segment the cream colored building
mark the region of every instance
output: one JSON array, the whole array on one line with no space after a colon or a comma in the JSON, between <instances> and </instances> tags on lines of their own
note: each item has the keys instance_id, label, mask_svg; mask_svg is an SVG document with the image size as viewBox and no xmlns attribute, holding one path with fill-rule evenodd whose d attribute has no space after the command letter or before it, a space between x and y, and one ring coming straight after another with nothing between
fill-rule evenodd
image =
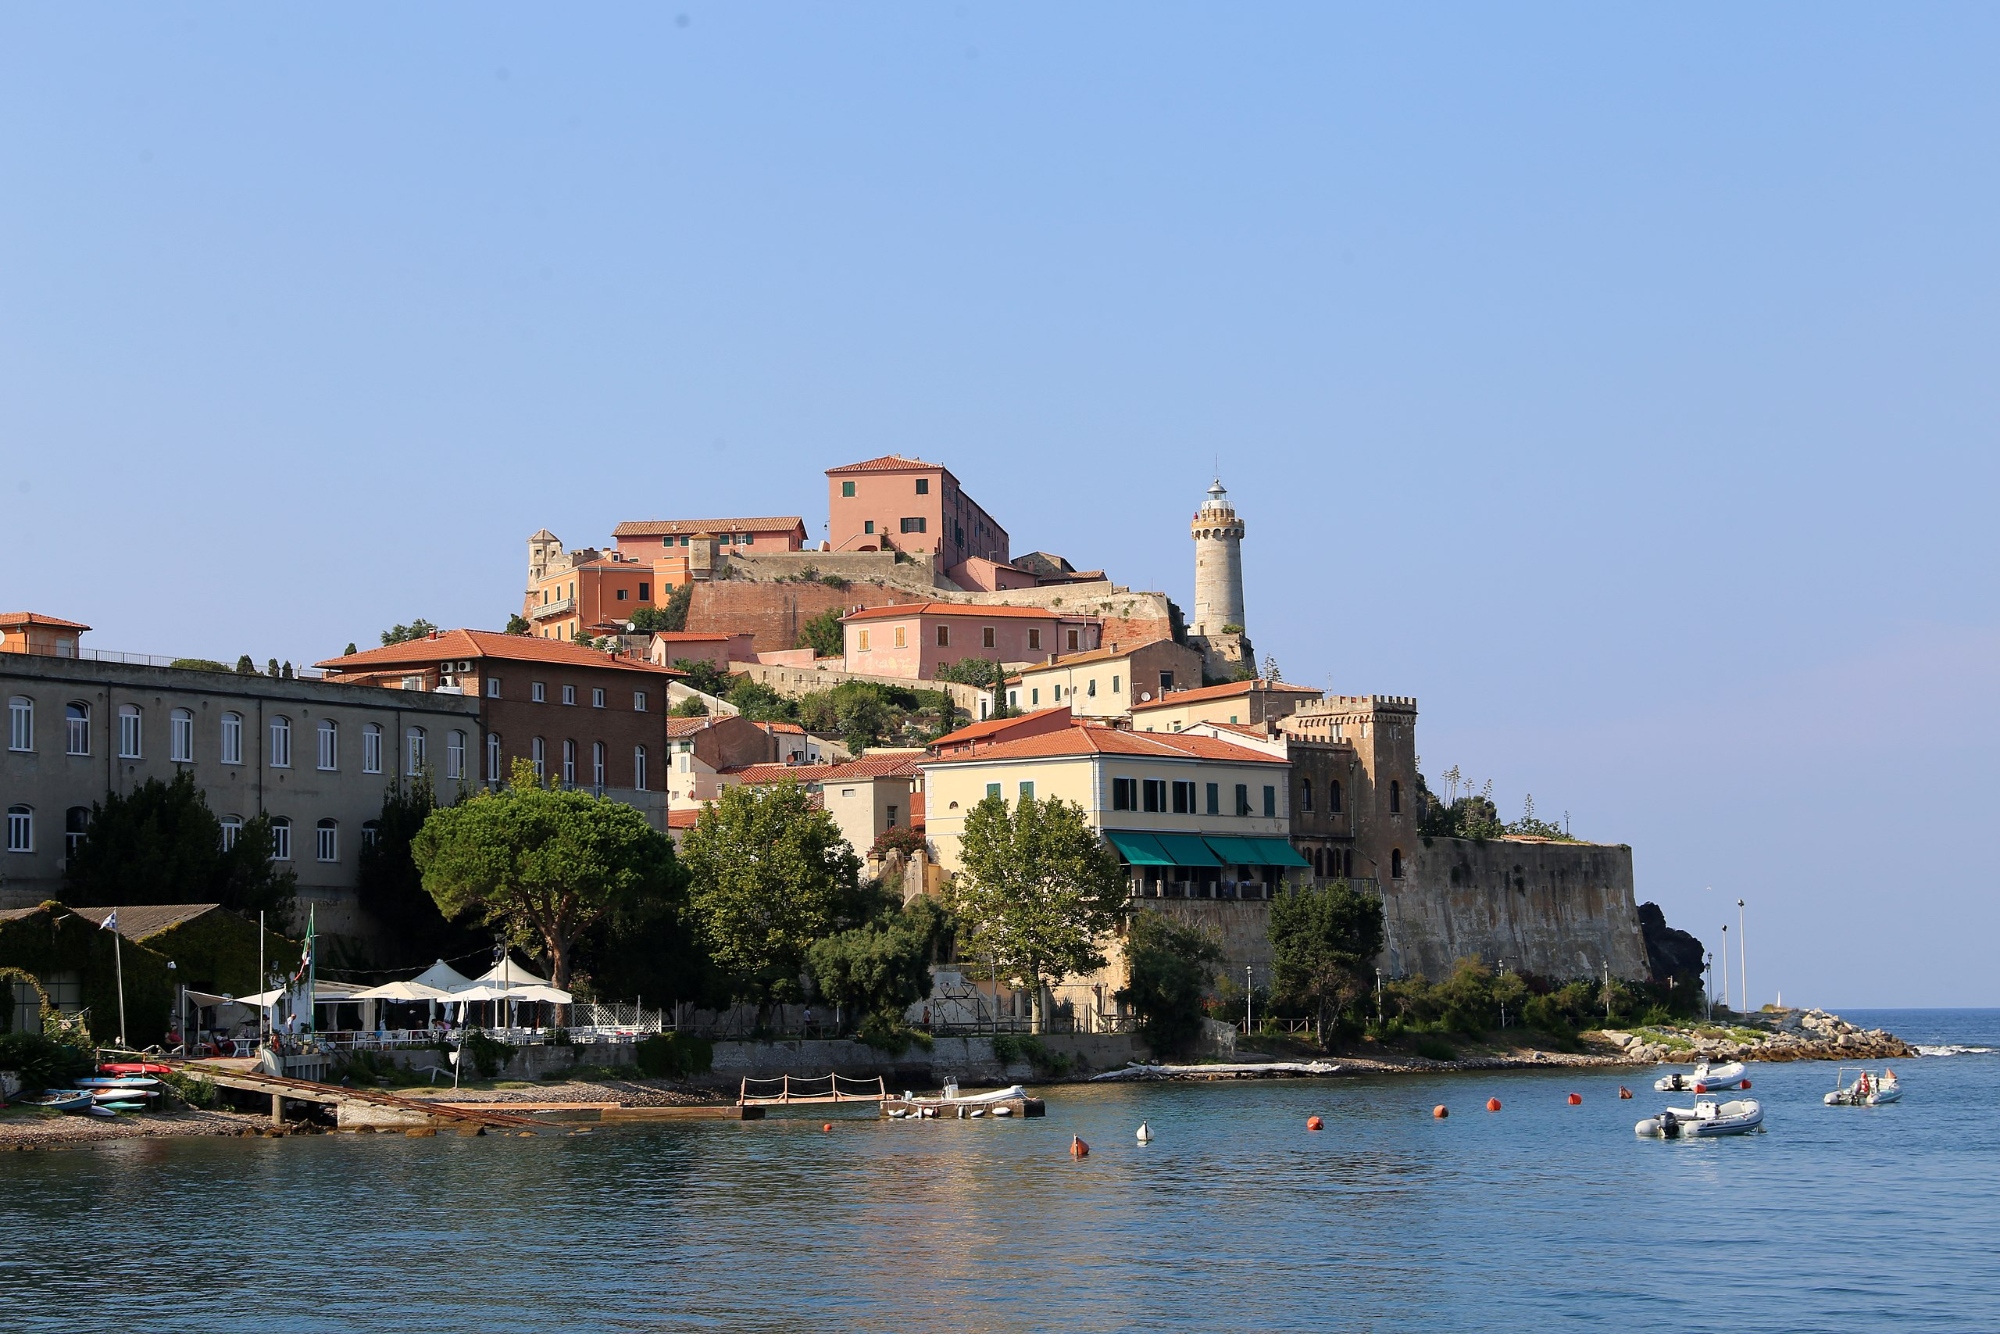
<instances>
[{"instance_id":1,"label":"cream colored building","mask_svg":"<svg viewBox=\"0 0 2000 1334\"><path fill-rule=\"evenodd\" d=\"M1275 721L1322 697L1322 690L1277 681L1257 679L1170 693L1135 705L1132 711L1132 729L1144 732L1177 732L1196 722L1254 725Z\"/></svg>"},{"instance_id":2,"label":"cream colored building","mask_svg":"<svg viewBox=\"0 0 2000 1334\"><path fill-rule=\"evenodd\" d=\"M1099 650L1050 658L1046 663L1022 669L1020 676L1007 682L1009 708L1027 712L1066 706L1076 718L1130 718L1134 707L1151 703L1176 690L1185 690L1201 681L1202 658L1198 652L1165 638L1136 645L1110 644Z\"/></svg>"},{"instance_id":3,"label":"cream colored building","mask_svg":"<svg viewBox=\"0 0 2000 1334\"><path fill-rule=\"evenodd\" d=\"M861 758L838 764L761 764L721 774L724 783L770 783L791 780L803 783L820 801L857 854L865 859L879 838L891 828L923 824L921 793L923 752L900 750L872 751Z\"/></svg>"}]
</instances>

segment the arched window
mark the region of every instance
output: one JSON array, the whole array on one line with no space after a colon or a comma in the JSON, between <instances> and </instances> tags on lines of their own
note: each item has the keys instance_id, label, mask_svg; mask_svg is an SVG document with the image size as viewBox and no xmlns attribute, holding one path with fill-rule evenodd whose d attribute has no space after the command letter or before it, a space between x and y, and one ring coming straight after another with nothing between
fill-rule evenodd
<instances>
[{"instance_id":1,"label":"arched window","mask_svg":"<svg viewBox=\"0 0 2000 1334\"><path fill-rule=\"evenodd\" d=\"M1314 872L1317 877L1325 878L1326 870L1326 849L1317 847L1313 852Z\"/></svg>"},{"instance_id":2,"label":"arched window","mask_svg":"<svg viewBox=\"0 0 2000 1334\"><path fill-rule=\"evenodd\" d=\"M1304 812L1310 812L1314 811L1312 782L1309 778L1302 781L1301 788L1300 810Z\"/></svg>"},{"instance_id":3,"label":"arched window","mask_svg":"<svg viewBox=\"0 0 2000 1334\"><path fill-rule=\"evenodd\" d=\"M1400 782L1392 780L1390 784L1389 801L1390 814L1399 814L1401 810L1401 799Z\"/></svg>"},{"instance_id":4,"label":"arched window","mask_svg":"<svg viewBox=\"0 0 2000 1334\"><path fill-rule=\"evenodd\" d=\"M241 764L243 760L243 720L240 714L226 711L221 717L221 762L225 764Z\"/></svg>"},{"instance_id":5,"label":"arched window","mask_svg":"<svg viewBox=\"0 0 2000 1334\"><path fill-rule=\"evenodd\" d=\"M447 737L447 754L446 777L452 780L462 779L465 775L466 749L466 734L460 730L451 730Z\"/></svg>"},{"instance_id":6,"label":"arched window","mask_svg":"<svg viewBox=\"0 0 2000 1334\"><path fill-rule=\"evenodd\" d=\"M16 696L9 699L9 751L30 751L34 750L33 701L26 697Z\"/></svg>"},{"instance_id":7,"label":"arched window","mask_svg":"<svg viewBox=\"0 0 2000 1334\"><path fill-rule=\"evenodd\" d=\"M640 791L648 790L647 756L647 749L644 745L635 747L634 754L634 789Z\"/></svg>"},{"instance_id":8,"label":"arched window","mask_svg":"<svg viewBox=\"0 0 2000 1334\"><path fill-rule=\"evenodd\" d=\"M324 863L337 862L339 858L337 821L329 818L317 821L315 847L317 861Z\"/></svg>"},{"instance_id":9,"label":"arched window","mask_svg":"<svg viewBox=\"0 0 2000 1334\"><path fill-rule=\"evenodd\" d=\"M276 768L289 768L291 764L291 725L288 717L280 715L272 717L269 724L269 766Z\"/></svg>"},{"instance_id":10,"label":"arched window","mask_svg":"<svg viewBox=\"0 0 2000 1334\"><path fill-rule=\"evenodd\" d=\"M421 774L425 768L426 758L426 736L425 729L418 727L409 727L406 732L406 774L413 777Z\"/></svg>"},{"instance_id":11,"label":"arched window","mask_svg":"<svg viewBox=\"0 0 2000 1334\"><path fill-rule=\"evenodd\" d=\"M1338 813L1342 810L1341 801L1341 786L1337 780L1329 780L1327 787L1327 807L1329 813Z\"/></svg>"},{"instance_id":12,"label":"arched window","mask_svg":"<svg viewBox=\"0 0 2000 1334\"><path fill-rule=\"evenodd\" d=\"M606 779L605 747L602 742L593 742L592 747L592 780L594 789L601 795Z\"/></svg>"},{"instance_id":13,"label":"arched window","mask_svg":"<svg viewBox=\"0 0 2000 1334\"><path fill-rule=\"evenodd\" d=\"M322 771L338 771L338 723L329 719L322 719L317 725L317 768Z\"/></svg>"},{"instance_id":14,"label":"arched window","mask_svg":"<svg viewBox=\"0 0 2000 1334\"><path fill-rule=\"evenodd\" d=\"M225 851L233 849L241 835L244 823L240 815L228 814L220 818L221 847Z\"/></svg>"},{"instance_id":15,"label":"arched window","mask_svg":"<svg viewBox=\"0 0 2000 1334\"><path fill-rule=\"evenodd\" d=\"M1391 849L1391 877L1397 879L1402 878L1404 874L1403 863L1403 856L1400 849Z\"/></svg>"},{"instance_id":16,"label":"arched window","mask_svg":"<svg viewBox=\"0 0 2000 1334\"><path fill-rule=\"evenodd\" d=\"M142 715L139 706L127 704L119 708L119 759L142 759Z\"/></svg>"},{"instance_id":17,"label":"arched window","mask_svg":"<svg viewBox=\"0 0 2000 1334\"><path fill-rule=\"evenodd\" d=\"M562 782L565 787L575 787L576 754L576 744L574 740L565 739L562 744Z\"/></svg>"},{"instance_id":18,"label":"arched window","mask_svg":"<svg viewBox=\"0 0 2000 1334\"><path fill-rule=\"evenodd\" d=\"M531 762L536 778L539 780L545 777L546 748L545 740L539 737L534 737L531 742Z\"/></svg>"},{"instance_id":19,"label":"arched window","mask_svg":"<svg viewBox=\"0 0 2000 1334\"><path fill-rule=\"evenodd\" d=\"M68 808L65 814L65 857L74 857L87 834L91 812L89 807L76 806Z\"/></svg>"},{"instance_id":20,"label":"arched window","mask_svg":"<svg viewBox=\"0 0 2000 1334\"><path fill-rule=\"evenodd\" d=\"M362 734L363 752L362 760L364 773L379 774L383 771L383 730L378 724L370 723L363 726Z\"/></svg>"},{"instance_id":21,"label":"arched window","mask_svg":"<svg viewBox=\"0 0 2000 1334\"><path fill-rule=\"evenodd\" d=\"M364 821L361 827L361 838L363 849L377 846L380 835L380 823L376 820Z\"/></svg>"},{"instance_id":22,"label":"arched window","mask_svg":"<svg viewBox=\"0 0 2000 1334\"><path fill-rule=\"evenodd\" d=\"M80 702L72 702L66 706L66 754L87 757L90 753L90 706Z\"/></svg>"},{"instance_id":23,"label":"arched window","mask_svg":"<svg viewBox=\"0 0 2000 1334\"><path fill-rule=\"evenodd\" d=\"M486 740L487 766L487 778L489 782L498 783L502 777L502 740L497 733L488 733Z\"/></svg>"},{"instance_id":24,"label":"arched window","mask_svg":"<svg viewBox=\"0 0 2000 1334\"><path fill-rule=\"evenodd\" d=\"M25 804L9 806L7 813L6 846L9 853L30 853L34 852L33 827L33 809Z\"/></svg>"},{"instance_id":25,"label":"arched window","mask_svg":"<svg viewBox=\"0 0 2000 1334\"><path fill-rule=\"evenodd\" d=\"M191 763L194 759L194 717L192 711L178 707L170 713L170 761L180 763Z\"/></svg>"},{"instance_id":26,"label":"arched window","mask_svg":"<svg viewBox=\"0 0 2000 1334\"><path fill-rule=\"evenodd\" d=\"M292 856L291 841L291 821L281 816L270 820L271 842L271 861L290 861Z\"/></svg>"}]
</instances>

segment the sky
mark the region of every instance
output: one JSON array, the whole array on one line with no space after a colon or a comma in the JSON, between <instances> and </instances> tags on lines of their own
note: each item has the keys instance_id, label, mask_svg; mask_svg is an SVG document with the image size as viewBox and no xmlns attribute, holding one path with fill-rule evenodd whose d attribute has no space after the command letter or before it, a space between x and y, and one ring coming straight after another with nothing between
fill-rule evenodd
<instances>
[{"instance_id":1,"label":"sky","mask_svg":"<svg viewBox=\"0 0 2000 1334\"><path fill-rule=\"evenodd\" d=\"M417 7L0 6L0 488L9 548L0 603L86 621L100 649L309 663L412 618L496 628L519 606L529 532L595 545L621 520L798 512L821 535L827 467L893 451L946 463L1015 540L1192 604L1188 519L1217 468L1244 518L1249 634L1291 681L1418 698L1423 767L1491 778L1502 815L1566 816L1578 836L1633 846L1638 893L1715 948L1743 898L1751 999L1836 1005L2000 1005L1995 871L1978 768L1999 742L1996 485L2000 85L1991 75L2000 11L1980 6L816 5L437 5Z\"/></svg>"}]
</instances>

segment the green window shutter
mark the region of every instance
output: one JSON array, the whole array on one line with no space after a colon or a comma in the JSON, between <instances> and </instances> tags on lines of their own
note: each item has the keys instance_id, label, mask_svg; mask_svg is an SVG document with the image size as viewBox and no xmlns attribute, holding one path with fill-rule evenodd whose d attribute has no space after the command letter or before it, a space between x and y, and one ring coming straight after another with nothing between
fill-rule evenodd
<instances>
[{"instance_id":1,"label":"green window shutter","mask_svg":"<svg viewBox=\"0 0 2000 1334\"><path fill-rule=\"evenodd\" d=\"M1019 784L1019 798L1025 802L1031 802L1035 800L1035 784L1031 781L1024 781Z\"/></svg>"},{"instance_id":2,"label":"green window shutter","mask_svg":"<svg viewBox=\"0 0 2000 1334\"><path fill-rule=\"evenodd\" d=\"M1220 814L1219 783L1206 783L1206 813L1210 815L1216 815Z\"/></svg>"},{"instance_id":3,"label":"green window shutter","mask_svg":"<svg viewBox=\"0 0 2000 1334\"><path fill-rule=\"evenodd\" d=\"M1001 796L1001 784L996 782L986 784L986 796L990 798L997 798Z\"/></svg>"},{"instance_id":4,"label":"green window shutter","mask_svg":"<svg viewBox=\"0 0 2000 1334\"><path fill-rule=\"evenodd\" d=\"M1274 786L1266 785L1263 789L1263 797L1264 815L1268 818L1275 818L1277 813L1276 790Z\"/></svg>"},{"instance_id":5,"label":"green window shutter","mask_svg":"<svg viewBox=\"0 0 2000 1334\"><path fill-rule=\"evenodd\" d=\"M855 496L856 492L856 486L855 482L850 480L841 482L841 493L844 498L851 498Z\"/></svg>"}]
</instances>

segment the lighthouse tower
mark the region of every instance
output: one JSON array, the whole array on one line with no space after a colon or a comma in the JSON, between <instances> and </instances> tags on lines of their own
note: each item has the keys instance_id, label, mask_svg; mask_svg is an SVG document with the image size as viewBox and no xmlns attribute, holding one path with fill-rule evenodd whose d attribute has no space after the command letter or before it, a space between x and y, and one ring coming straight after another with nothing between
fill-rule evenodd
<instances>
[{"instance_id":1,"label":"lighthouse tower","mask_svg":"<svg viewBox=\"0 0 2000 1334\"><path fill-rule=\"evenodd\" d=\"M1254 654L1245 635L1246 618L1240 544L1246 530L1218 476L1207 491L1207 498L1192 518L1190 530L1196 554L1194 607L1189 642L1203 651L1206 676L1226 680L1238 677L1246 664L1254 664Z\"/></svg>"}]
</instances>

